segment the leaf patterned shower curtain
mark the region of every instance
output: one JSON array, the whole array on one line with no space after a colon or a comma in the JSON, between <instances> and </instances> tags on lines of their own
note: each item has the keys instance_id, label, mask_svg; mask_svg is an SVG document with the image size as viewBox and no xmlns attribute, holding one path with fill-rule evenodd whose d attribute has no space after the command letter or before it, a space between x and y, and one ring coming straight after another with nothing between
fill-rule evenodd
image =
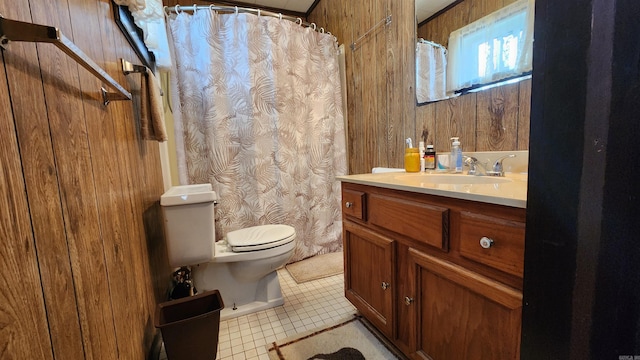
<instances>
[{"instance_id":1,"label":"leaf patterned shower curtain","mask_svg":"<svg viewBox=\"0 0 640 360\"><path fill-rule=\"evenodd\" d=\"M334 176L346 174L344 126L336 41L332 35L319 33L287 20L249 14L223 14L200 10L193 14L182 12L169 18L171 45L175 61L171 81L180 178L183 184L211 183L219 197L219 203L216 207L216 235L219 240L229 231L256 225L280 223L293 226L297 232L296 249L290 263L317 254L339 251L342 246L342 229L339 185Z\"/></svg>"}]
</instances>

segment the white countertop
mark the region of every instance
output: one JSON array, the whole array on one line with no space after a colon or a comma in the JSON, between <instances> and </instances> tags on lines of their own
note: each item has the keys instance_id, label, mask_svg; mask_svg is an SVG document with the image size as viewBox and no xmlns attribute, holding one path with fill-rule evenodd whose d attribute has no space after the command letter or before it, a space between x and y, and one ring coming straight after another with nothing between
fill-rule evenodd
<instances>
[{"instance_id":1,"label":"white countertop","mask_svg":"<svg viewBox=\"0 0 640 360\"><path fill-rule=\"evenodd\" d=\"M372 173L353 175L337 176L336 179L343 182L374 186L378 187L447 197L508 206L520 208L526 208L527 190L527 173L506 173L505 177L497 178L498 183L479 184L472 182L483 181L489 182L494 181L491 177L482 176L483 179L472 179L479 177L460 174L444 174L436 172L424 173L406 173L391 172L387 173ZM450 180L457 183L433 183L436 182L446 182Z\"/></svg>"}]
</instances>

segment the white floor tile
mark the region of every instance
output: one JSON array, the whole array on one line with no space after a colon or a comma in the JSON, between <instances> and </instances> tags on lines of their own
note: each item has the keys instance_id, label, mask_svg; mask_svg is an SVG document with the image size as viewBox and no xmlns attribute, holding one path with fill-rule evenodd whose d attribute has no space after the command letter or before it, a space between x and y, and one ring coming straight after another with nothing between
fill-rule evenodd
<instances>
[{"instance_id":1,"label":"white floor tile","mask_svg":"<svg viewBox=\"0 0 640 360\"><path fill-rule=\"evenodd\" d=\"M300 284L296 283L285 268L277 270L285 302L282 306L220 322L220 328L218 350L218 359L225 360L249 359L263 360L268 359L267 350L267 345L276 340L293 336L306 331L321 327L344 318L357 311L344 296L344 282L342 274Z\"/></svg>"}]
</instances>

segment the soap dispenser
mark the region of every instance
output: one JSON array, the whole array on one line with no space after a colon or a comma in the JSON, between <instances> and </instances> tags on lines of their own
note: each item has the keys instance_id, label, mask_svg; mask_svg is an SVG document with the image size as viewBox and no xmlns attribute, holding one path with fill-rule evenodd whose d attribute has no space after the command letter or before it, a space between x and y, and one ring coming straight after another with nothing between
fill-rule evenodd
<instances>
[{"instance_id":1,"label":"soap dispenser","mask_svg":"<svg viewBox=\"0 0 640 360\"><path fill-rule=\"evenodd\" d=\"M451 155L450 160L450 171L457 173L462 173L462 151L460 145L459 137L452 137Z\"/></svg>"}]
</instances>

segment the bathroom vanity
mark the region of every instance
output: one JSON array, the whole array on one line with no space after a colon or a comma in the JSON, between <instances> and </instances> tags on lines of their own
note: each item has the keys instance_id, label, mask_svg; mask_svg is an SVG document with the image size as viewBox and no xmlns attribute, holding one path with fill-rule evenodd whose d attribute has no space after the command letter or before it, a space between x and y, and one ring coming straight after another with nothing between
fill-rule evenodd
<instances>
[{"instance_id":1,"label":"bathroom vanity","mask_svg":"<svg viewBox=\"0 0 640 360\"><path fill-rule=\"evenodd\" d=\"M345 295L361 313L408 357L419 359L519 359L522 298L526 197L526 175L508 175L504 178L472 177L466 175L385 173L343 176L338 178L342 183L343 234L345 263Z\"/></svg>"}]
</instances>

